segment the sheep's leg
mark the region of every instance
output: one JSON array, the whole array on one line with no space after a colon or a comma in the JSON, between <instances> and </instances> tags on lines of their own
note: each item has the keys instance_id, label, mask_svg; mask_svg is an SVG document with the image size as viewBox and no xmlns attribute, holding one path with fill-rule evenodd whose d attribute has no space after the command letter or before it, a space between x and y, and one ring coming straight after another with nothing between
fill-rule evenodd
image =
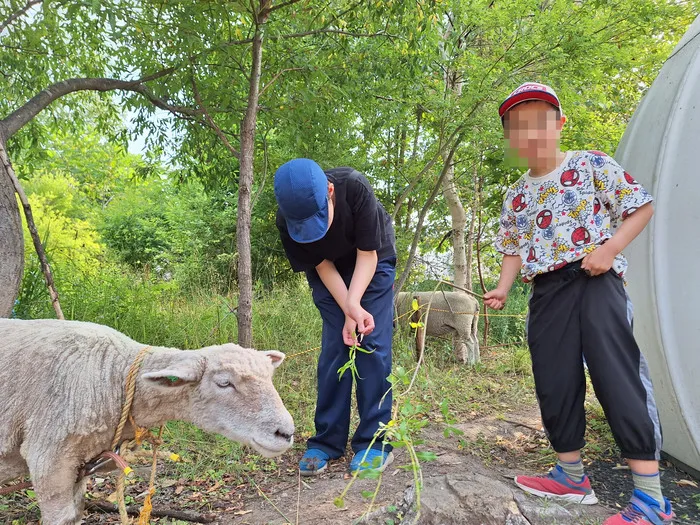
<instances>
[{"instance_id":1,"label":"sheep's leg","mask_svg":"<svg viewBox=\"0 0 700 525\"><path fill-rule=\"evenodd\" d=\"M470 365L474 365L480 361L480 356L478 342L479 341L469 335L465 343L463 343L465 346L466 361L464 361Z\"/></svg>"},{"instance_id":2,"label":"sheep's leg","mask_svg":"<svg viewBox=\"0 0 700 525\"><path fill-rule=\"evenodd\" d=\"M76 477L79 465L75 460L62 455L57 451L44 451L38 454L29 453L27 459L42 518L43 525L76 525L82 522L82 510L85 484L83 480L76 482Z\"/></svg>"},{"instance_id":3,"label":"sheep's leg","mask_svg":"<svg viewBox=\"0 0 700 525\"><path fill-rule=\"evenodd\" d=\"M478 337L470 333L460 333L458 332L453 335L453 346L456 359L465 364L474 365L480 361L480 354Z\"/></svg>"},{"instance_id":4,"label":"sheep's leg","mask_svg":"<svg viewBox=\"0 0 700 525\"><path fill-rule=\"evenodd\" d=\"M455 357L459 362L463 363L467 363L468 357L468 348L463 339L463 335L455 331L452 338Z\"/></svg>"},{"instance_id":5,"label":"sheep's leg","mask_svg":"<svg viewBox=\"0 0 700 525\"><path fill-rule=\"evenodd\" d=\"M475 315L470 325L470 332L457 332L455 335L455 339L459 341L455 346L455 350L458 343L460 346L460 354L458 358L462 357L462 362L470 365L474 365L480 361L480 352L477 329L478 319Z\"/></svg>"},{"instance_id":6,"label":"sheep's leg","mask_svg":"<svg viewBox=\"0 0 700 525\"><path fill-rule=\"evenodd\" d=\"M85 500L85 494L87 486L87 478L82 478L77 481L74 485L74 489L73 500L77 515L80 519L79 524L82 520L82 517L84 512Z\"/></svg>"},{"instance_id":7,"label":"sheep's leg","mask_svg":"<svg viewBox=\"0 0 700 525\"><path fill-rule=\"evenodd\" d=\"M18 451L0 456L0 485L5 484L15 479L28 474L28 468L26 463Z\"/></svg>"},{"instance_id":8,"label":"sheep's leg","mask_svg":"<svg viewBox=\"0 0 700 525\"><path fill-rule=\"evenodd\" d=\"M480 362L480 347L478 335L478 315L474 315L472 319L471 328L470 332L467 336L468 345L469 349L470 360L471 364L475 364Z\"/></svg>"}]
</instances>

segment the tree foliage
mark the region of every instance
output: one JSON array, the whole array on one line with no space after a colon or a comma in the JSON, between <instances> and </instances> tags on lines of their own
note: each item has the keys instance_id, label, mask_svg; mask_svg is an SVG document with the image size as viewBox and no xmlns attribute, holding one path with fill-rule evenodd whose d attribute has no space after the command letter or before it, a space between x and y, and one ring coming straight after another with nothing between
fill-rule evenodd
<instances>
[{"instance_id":1,"label":"tree foliage","mask_svg":"<svg viewBox=\"0 0 700 525\"><path fill-rule=\"evenodd\" d=\"M386 209L395 216L401 265L415 234L419 216L425 216L415 251L425 254L450 250L452 228L446 203L440 194L423 210L441 175L448 152L453 151L456 188L470 220L483 219L472 241L486 247L504 189L519 173L505 164L497 106L512 88L526 80L545 81L557 89L569 120L563 137L564 147L613 151L634 109L671 50L699 10L698 1L652 0L512 0L325 1L267 2L252 10L250 2L145 1L95 0L89 2L9 0L0 9L0 125L35 94L57 82L73 78L150 79L131 87L119 84L119 91L72 93L55 101L8 140L8 149L21 178L37 198L58 183L78 184L77 201L89 203L84 220L92 220L105 247L133 267L156 264L193 275L213 272L226 289L236 290L240 134L249 98L252 43L258 30L263 43L251 195L251 252L253 278L267 287L290 277L274 224L273 172L290 157L309 156L326 168L349 164L367 173ZM147 144L145 159L118 153L136 135ZM195 260L207 261L206 268L193 265Z\"/></svg>"}]
</instances>

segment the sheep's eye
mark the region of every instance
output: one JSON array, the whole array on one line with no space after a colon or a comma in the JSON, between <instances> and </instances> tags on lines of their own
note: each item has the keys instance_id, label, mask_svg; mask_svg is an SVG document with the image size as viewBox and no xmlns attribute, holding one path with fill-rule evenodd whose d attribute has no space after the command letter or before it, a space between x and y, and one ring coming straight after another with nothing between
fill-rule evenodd
<instances>
[{"instance_id":1,"label":"sheep's eye","mask_svg":"<svg viewBox=\"0 0 700 525\"><path fill-rule=\"evenodd\" d=\"M235 386L228 380L222 380L215 383L221 388L226 388L230 387L235 389Z\"/></svg>"}]
</instances>

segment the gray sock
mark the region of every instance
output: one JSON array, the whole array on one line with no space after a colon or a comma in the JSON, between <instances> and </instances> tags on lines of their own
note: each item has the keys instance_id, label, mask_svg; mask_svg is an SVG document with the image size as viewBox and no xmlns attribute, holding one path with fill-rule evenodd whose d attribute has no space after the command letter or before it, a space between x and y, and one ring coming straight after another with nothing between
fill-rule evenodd
<instances>
[{"instance_id":1,"label":"gray sock","mask_svg":"<svg viewBox=\"0 0 700 525\"><path fill-rule=\"evenodd\" d=\"M635 488L643 492L656 500L663 511L665 509L665 505L662 493L660 481L660 476L658 472L652 475L638 474L632 471L633 482Z\"/></svg>"},{"instance_id":2,"label":"gray sock","mask_svg":"<svg viewBox=\"0 0 700 525\"><path fill-rule=\"evenodd\" d=\"M585 474L584 475L584 470L583 465L581 460L574 462L565 462L561 460L558 460L558 464L567 476L572 480L576 482L581 482Z\"/></svg>"}]
</instances>

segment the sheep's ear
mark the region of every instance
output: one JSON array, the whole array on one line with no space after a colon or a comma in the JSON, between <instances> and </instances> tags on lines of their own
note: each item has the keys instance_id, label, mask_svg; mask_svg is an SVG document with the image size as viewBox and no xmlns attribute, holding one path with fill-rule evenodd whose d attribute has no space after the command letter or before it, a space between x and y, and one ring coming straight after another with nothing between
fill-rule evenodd
<instances>
[{"instance_id":1,"label":"sheep's ear","mask_svg":"<svg viewBox=\"0 0 700 525\"><path fill-rule=\"evenodd\" d=\"M285 354L279 351L270 350L268 351L264 351L263 353L270 358L272 364L275 369L283 362L285 358Z\"/></svg>"},{"instance_id":2,"label":"sheep's ear","mask_svg":"<svg viewBox=\"0 0 700 525\"><path fill-rule=\"evenodd\" d=\"M166 368L156 371L144 373L140 376L146 380L155 382L165 386L179 386L188 383L200 381L203 374L203 368L199 360L186 360L186 361L174 364Z\"/></svg>"}]
</instances>

